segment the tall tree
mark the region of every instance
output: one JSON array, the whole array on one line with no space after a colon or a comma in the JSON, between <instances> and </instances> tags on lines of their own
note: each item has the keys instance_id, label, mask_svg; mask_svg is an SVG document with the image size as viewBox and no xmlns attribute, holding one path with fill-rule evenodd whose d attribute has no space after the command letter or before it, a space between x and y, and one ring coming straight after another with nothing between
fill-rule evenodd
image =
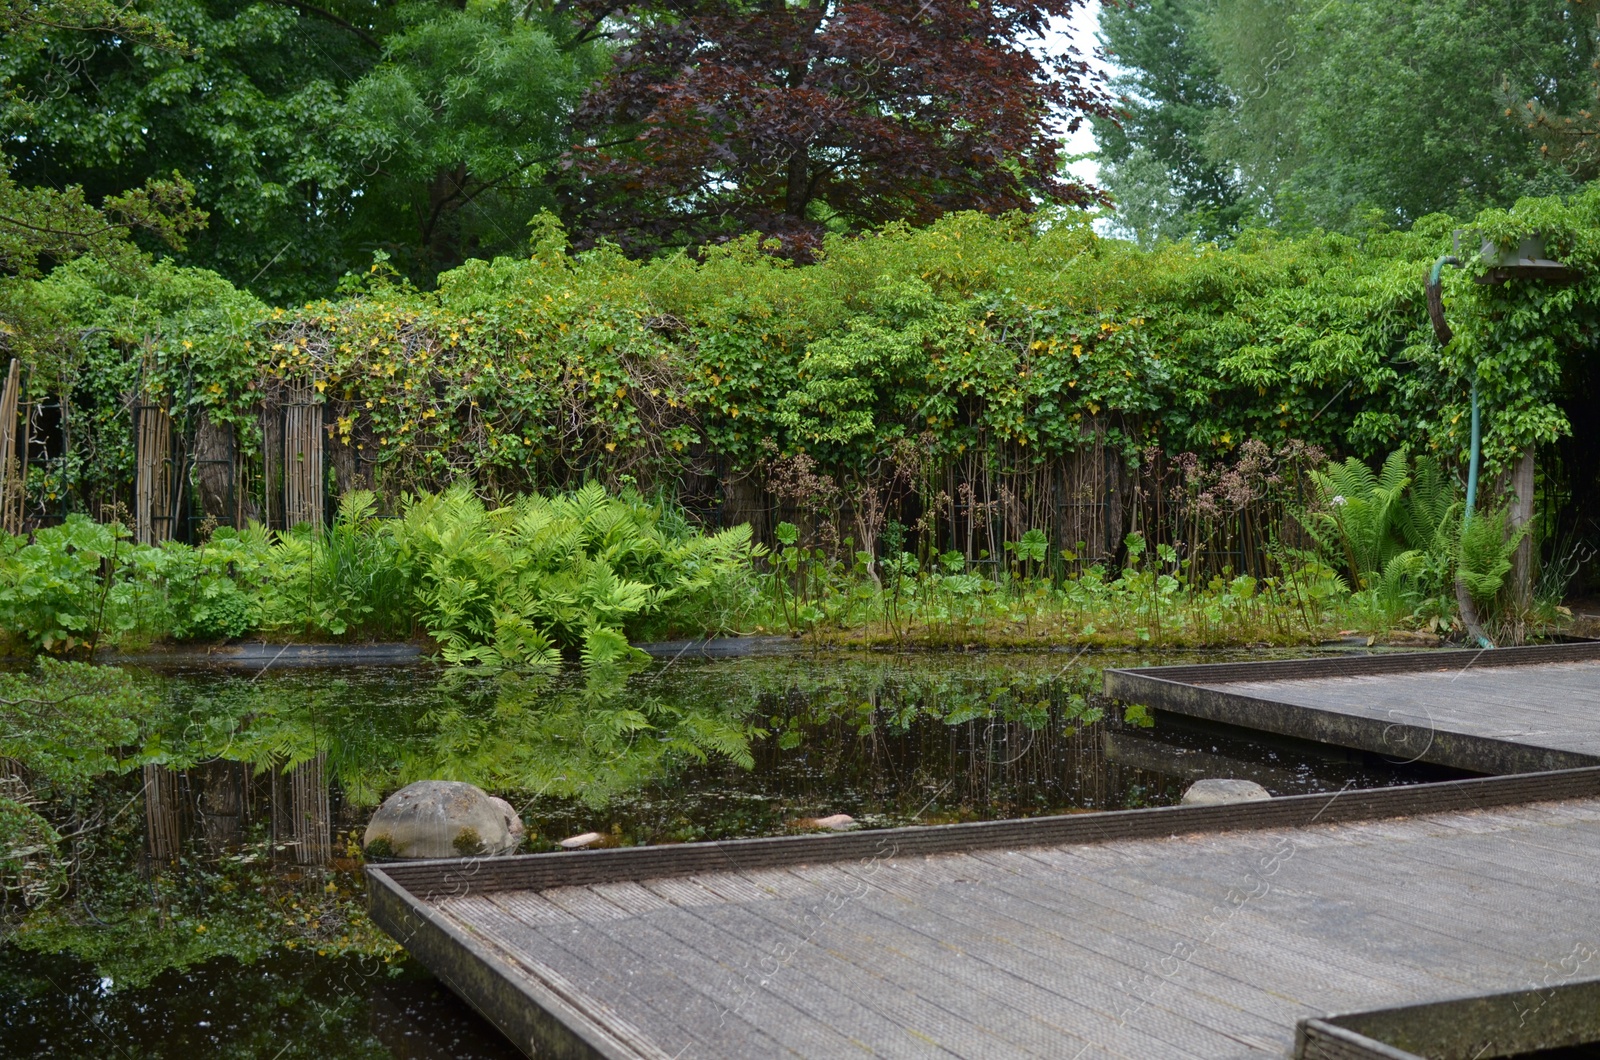
<instances>
[{"instance_id":1,"label":"tall tree","mask_svg":"<svg viewBox=\"0 0 1600 1060\"><path fill-rule=\"evenodd\" d=\"M1587 80L1588 55L1577 4L1566 0L1217 0L1206 28L1238 103L1220 117L1212 138L1272 197L1279 217L1328 226L1360 226L1368 216L1401 224L1433 211L1508 205L1521 195L1572 187L1541 160L1525 130L1503 116L1502 85L1542 85L1557 99L1569 101Z\"/></svg>"},{"instance_id":2,"label":"tall tree","mask_svg":"<svg viewBox=\"0 0 1600 1060\"><path fill-rule=\"evenodd\" d=\"M0 67L15 90L0 115L21 181L42 186L80 183L92 198L177 170L194 183L196 199L212 215L208 230L192 238L181 262L209 267L277 302L324 294L345 271L362 268L382 249L420 283L469 256L507 252L525 241L527 220L551 202L540 171L565 148L572 107L604 57L593 37L574 42L566 17L545 4L457 3L452 0L148 0L140 7L186 43L183 48L158 48L93 26L40 35L35 47L0 46Z\"/></svg>"},{"instance_id":3,"label":"tall tree","mask_svg":"<svg viewBox=\"0 0 1600 1060\"><path fill-rule=\"evenodd\" d=\"M180 177L150 177L138 188L108 190L98 207L76 183L63 186L31 186L16 179L14 158L0 150L0 283L6 284L0 310L9 315L8 303L16 288L9 281L30 279L62 262L87 254L130 263L141 256L131 237L141 233L181 250L186 236L205 223L205 213L193 206L193 186ZM27 108L32 102L14 82L14 64L45 51L54 39L86 34L114 35L149 50L176 52L182 47L166 26L131 8L105 0L46 0L9 3L0 8L0 35L6 42L5 56L12 61L0 66L0 107Z\"/></svg>"},{"instance_id":4,"label":"tall tree","mask_svg":"<svg viewBox=\"0 0 1600 1060\"><path fill-rule=\"evenodd\" d=\"M1133 100L1125 132L1104 134L1113 188L1135 187L1130 204L1166 204L1171 221L1146 205L1154 221L1129 228L1205 231L1205 219L1228 217L1205 193L1221 191L1225 200L1258 208L1237 213L1236 225L1258 216L1282 225L1358 229L1375 221L1402 225L1429 212L1508 204L1521 195L1573 188L1574 180L1546 162L1522 122L1505 115L1507 92L1518 91L1564 116L1588 89L1590 17L1580 0L1132 0L1126 9L1105 11L1106 41L1127 71L1120 82Z\"/></svg>"},{"instance_id":5,"label":"tall tree","mask_svg":"<svg viewBox=\"0 0 1600 1060\"><path fill-rule=\"evenodd\" d=\"M544 177L568 147L573 107L609 57L597 39L554 9L501 3L467 5L459 12L447 4L404 9L399 30L385 40L383 61L349 89L350 116L370 140L371 169L360 185L366 201L357 213L354 235L398 255L413 274L429 277L470 257L489 257L525 243L529 221L541 210L556 205ZM409 238L395 239L393 233L409 231Z\"/></svg>"},{"instance_id":6,"label":"tall tree","mask_svg":"<svg viewBox=\"0 0 1600 1060\"><path fill-rule=\"evenodd\" d=\"M1114 223L1123 233L1143 243L1187 237L1220 238L1237 229L1252 209L1229 161L1215 157L1207 135L1215 115L1229 107L1232 97L1204 40L1195 0L1147 0L1130 4L1101 6L1099 23L1101 44L1119 72L1109 84L1119 95L1120 121L1096 117L1093 125L1100 152L1102 183L1115 201Z\"/></svg>"},{"instance_id":7,"label":"tall tree","mask_svg":"<svg viewBox=\"0 0 1600 1060\"><path fill-rule=\"evenodd\" d=\"M1600 176L1600 13L1590 19L1574 20L1573 34L1584 42L1576 48L1587 51L1591 62L1579 78L1560 83L1514 83L1508 78L1503 85L1502 98L1504 118L1522 124L1538 145L1541 157L1571 180L1588 183ZM1574 87L1573 80L1581 80L1581 86Z\"/></svg>"},{"instance_id":8,"label":"tall tree","mask_svg":"<svg viewBox=\"0 0 1600 1060\"><path fill-rule=\"evenodd\" d=\"M1090 115L1109 115L1109 100L1082 58L1067 50L1045 57L1039 45L1052 19L1069 19L1084 0L1033 0L1006 6L979 0L661 0L623 8L612 19L623 28L615 68L579 111L581 140L572 163L583 177L569 206L581 227L641 251L758 231L781 240L792 254L807 255L822 233L902 218L921 224L951 210L1007 211L1049 203L1081 205L1097 200L1096 189L1059 177L1060 136Z\"/></svg>"}]
</instances>

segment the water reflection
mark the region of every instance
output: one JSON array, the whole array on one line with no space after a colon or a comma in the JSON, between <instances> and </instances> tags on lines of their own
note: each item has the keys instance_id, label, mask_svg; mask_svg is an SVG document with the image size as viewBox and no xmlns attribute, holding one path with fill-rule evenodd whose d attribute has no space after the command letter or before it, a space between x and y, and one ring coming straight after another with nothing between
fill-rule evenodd
<instances>
[{"instance_id":1,"label":"water reflection","mask_svg":"<svg viewBox=\"0 0 1600 1060\"><path fill-rule=\"evenodd\" d=\"M603 661L555 674L477 676L425 666L335 671L146 673L145 690L165 705L165 721L145 752L148 765L97 792L108 805L139 807L100 837L71 897L29 916L24 934L0 950L0 1054L21 1056L84 1055L83 1034L93 1031L115 1047L89 1046L89 1055L170 1056L488 1057L513 1055L491 1029L425 976L372 958L385 943L362 915L359 868L351 841L381 797L413 779L465 779L510 799L527 821L531 849L549 849L564 836L595 830L613 844L677 842L781 834L807 819L845 812L867 828L1171 804L1197 776L1247 776L1279 795L1413 781L1428 775L1339 752L1212 729L1124 720L1098 695L1100 667L1135 660L1020 656L792 656L707 663Z\"/></svg>"},{"instance_id":2,"label":"water reflection","mask_svg":"<svg viewBox=\"0 0 1600 1060\"><path fill-rule=\"evenodd\" d=\"M579 831L603 831L614 843L673 842L781 833L798 820L843 812L870 826L1019 816L1164 804L1181 794L1170 774L1106 757L1097 668L1025 656L1007 659L784 658L715 663L593 666L560 674L473 676L428 669L267 674L258 678L192 672L158 679L172 707L163 739L168 760L146 779L152 854L159 860L186 836L226 837L253 815L271 818L274 843L300 864L321 864L334 853L327 836L360 825L381 796L413 780L440 777L473 782L512 801L528 820L532 850Z\"/></svg>"},{"instance_id":3,"label":"water reflection","mask_svg":"<svg viewBox=\"0 0 1600 1060\"><path fill-rule=\"evenodd\" d=\"M331 1060L390 1057L396 1060L511 1060L522 1055L463 1002L414 965L394 969L357 960L279 953L247 964L224 958L180 972L168 971L146 985L121 990L97 974L91 964L66 956L29 954L0 947L0 1054L9 1057L164 1057L327 1058Z\"/></svg>"},{"instance_id":4,"label":"water reflection","mask_svg":"<svg viewBox=\"0 0 1600 1060\"><path fill-rule=\"evenodd\" d=\"M1199 776L1247 776L1277 795L1394 783L1424 775L1324 749L1169 725L1154 729L1126 723L1097 695L1100 667L1054 655L917 657L830 656L595 666L554 674L476 676L424 667L241 675L198 672L151 677L152 691L168 698L170 721L160 738L167 764L146 770L145 797L151 853L158 863L195 836L219 850L253 820L269 821L275 851L300 865L325 865L342 854L334 835L359 828L382 796L415 779L467 780L510 800L528 822L530 850L550 849L564 836L595 830L613 844L682 842L776 834L812 818L846 812L866 827L1030 816L1170 804ZM1220 739L1231 748L1225 754L1199 746Z\"/></svg>"}]
</instances>

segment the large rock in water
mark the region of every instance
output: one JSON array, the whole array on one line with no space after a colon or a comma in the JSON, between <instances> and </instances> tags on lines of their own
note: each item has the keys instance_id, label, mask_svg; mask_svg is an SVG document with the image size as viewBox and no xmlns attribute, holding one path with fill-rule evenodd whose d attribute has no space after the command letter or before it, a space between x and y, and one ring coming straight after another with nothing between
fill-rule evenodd
<instances>
[{"instance_id":1,"label":"large rock in water","mask_svg":"<svg viewBox=\"0 0 1600 1060\"><path fill-rule=\"evenodd\" d=\"M1238 779L1220 779L1204 779L1196 782L1187 789L1181 800L1181 805L1216 805L1270 799L1270 795L1261 785L1253 781Z\"/></svg>"},{"instance_id":2,"label":"large rock in water","mask_svg":"<svg viewBox=\"0 0 1600 1060\"><path fill-rule=\"evenodd\" d=\"M468 783L447 781L420 781L407 786L386 799L372 817L365 832L363 846L370 857L423 858L445 858L508 854L514 852L522 839L522 822L507 803Z\"/></svg>"}]
</instances>

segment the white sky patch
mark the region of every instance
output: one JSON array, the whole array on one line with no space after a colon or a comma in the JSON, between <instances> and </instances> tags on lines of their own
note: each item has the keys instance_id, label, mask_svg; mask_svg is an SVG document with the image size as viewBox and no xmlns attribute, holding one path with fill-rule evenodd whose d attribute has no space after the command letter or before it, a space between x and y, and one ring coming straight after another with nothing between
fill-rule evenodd
<instances>
[{"instance_id":1,"label":"white sky patch","mask_svg":"<svg viewBox=\"0 0 1600 1060\"><path fill-rule=\"evenodd\" d=\"M1069 20L1053 19L1051 29L1044 37L1041 48L1050 53L1070 46L1103 76L1109 78L1116 69L1096 57L1098 25L1100 6L1099 0L1090 0L1086 7L1080 10ZM1086 120L1076 132L1066 136L1065 153L1072 155L1096 151L1097 147L1092 128ZM1068 172L1078 179L1092 182L1098 179L1099 166L1095 160L1089 159L1074 163L1068 167Z\"/></svg>"}]
</instances>

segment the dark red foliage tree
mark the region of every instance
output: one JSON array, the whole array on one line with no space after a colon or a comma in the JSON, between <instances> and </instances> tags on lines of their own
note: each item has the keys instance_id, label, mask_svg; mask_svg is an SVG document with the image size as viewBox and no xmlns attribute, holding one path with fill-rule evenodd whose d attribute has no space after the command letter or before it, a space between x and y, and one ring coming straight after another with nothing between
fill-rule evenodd
<instances>
[{"instance_id":1,"label":"dark red foliage tree","mask_svg":"<svg viewBox=\"0 0 1600 1060\"><path fill-rule=\"evenodd\" d=\"M788 253L805 258L822 233L901 219L923 224L950 210L971 209L994 213L1051 203L1086 205L1101 198L1095 189L1060 176L1060 139L1089 115L1111 116L1111 101L1085 62L1054 36L1049 57L1039 58L1052 19L1068 19L1086 0L1022 0L1009 6L978 0L675 0L622 8L593 0L589 18L623 28L614 71L589 94L576 117L582 140L569 163L585 179L572 185L574 222L593 236L610 236L635 252L713 240L754 231L781 239Z\"/></svg>"}]
</instances>

